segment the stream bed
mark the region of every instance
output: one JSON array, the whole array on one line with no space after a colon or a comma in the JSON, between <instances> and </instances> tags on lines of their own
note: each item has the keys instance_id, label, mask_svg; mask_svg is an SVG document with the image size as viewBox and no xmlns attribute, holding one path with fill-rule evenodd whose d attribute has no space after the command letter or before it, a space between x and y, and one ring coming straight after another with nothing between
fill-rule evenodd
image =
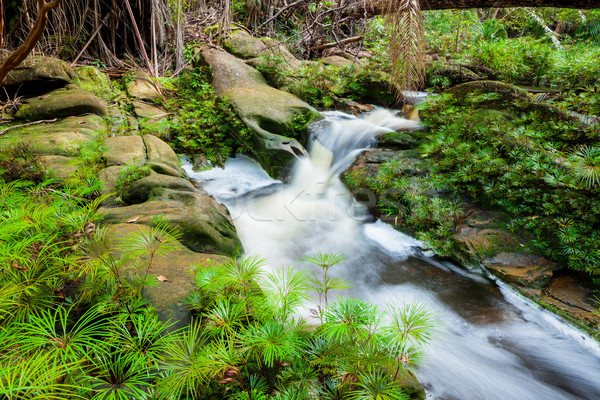
<instances>
[{"instance_id":1,"label":"stream bed","mask_svg":"<svg viewBox=\"0 0 600 400\"><path fill-rule=\"evenodd\" d=\"M395 301L406 302L419 301L436 314L441 327L427 353L426 363L417 370L418 379L425 387L428 399L451 400L519 400L600 399L600 348L597 342L514 292L504 284L493 281L484 276L422 254L420 242L373 218L352 196L339 179L339 175L363 149L373 144L378 135L401 129L416 129L415 123L395 116L387 110L379 110L365 117L356 118L340 113L329 113L328 118L313 128L311 157L297 160L289 182L284 183L272 179L250 158L239 156L228 161L224 169L216 168L195 173L189 164L184 166L190 177L229 209L246 254L269 258L269 268L296 264L317 273L316 267L297 261L301 258L318 252L343 254L347 259L330 269L332 274L347 279L353 286L342 295L358 297L380 305Z\"/></svg>"}]
</instances>

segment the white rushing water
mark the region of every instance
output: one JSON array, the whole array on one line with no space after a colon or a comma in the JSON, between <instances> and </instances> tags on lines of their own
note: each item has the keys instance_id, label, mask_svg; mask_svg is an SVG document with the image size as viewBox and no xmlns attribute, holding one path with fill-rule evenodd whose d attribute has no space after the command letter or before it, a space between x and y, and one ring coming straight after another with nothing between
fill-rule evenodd
<instances>
[{"instance_id":1,"label":"white rushing water","mask_svg":"<svg viewBox=\"0 0 600 400\"><path fill-rule=\"evenodd\" d=\"M508 288L448 263L436 261L420 255L420 242L369 216L365 207L357 203L339 179L339 173L366 147L372 144L378 135L400 129L416 129L416 123L397 117L384 109L363 118L355 118L342 113L330 113L314 134L317 140L310 150L311 158L297 160L290 182L284 184L270 178L252 159L242 156L229 160L224 168L194 173L189 165L185 166L187 173L229 209L246 254L254 254L269 258L271 267L296 264L300 258L317 252L342 253L347 259L330 271L351 282L354 286L345 294L362 298L377 304L386 304L391 300L410 301L417 300L436 312L443 327L428 352L427 364L418 370L418 377L426 388L429 399L484 400L488 399L509 400L600 399L600 351L596 342L513 292Z\"/></svg>"}]
</instances>

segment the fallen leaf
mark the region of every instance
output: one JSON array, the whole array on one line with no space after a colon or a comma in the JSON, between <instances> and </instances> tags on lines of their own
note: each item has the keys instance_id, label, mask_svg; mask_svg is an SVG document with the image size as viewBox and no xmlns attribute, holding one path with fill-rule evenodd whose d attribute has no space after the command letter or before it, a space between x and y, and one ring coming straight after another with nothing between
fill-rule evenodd
<instances>
[{"instance_id":1,"label":"fallen leaf","mask_svg":"<svg viewBox=\"0 0 600 400\"><path fill-rule=\"evenodd\" d=\"M139 220L140 217L138 216L134 217L133 217L126 221L126 223L133 223Z\"/></svg>"},{"instance_id":2,"label":"fallen leaf","mask_svg":"<svg viewBox=\"0 0 600 400\"><path fill-rule=\"evenodd\" d=\"M162 282L171 282L168 278L163 275L159 275L158 277L157 275L157 279Z\"/></svg>"}]
</instances>

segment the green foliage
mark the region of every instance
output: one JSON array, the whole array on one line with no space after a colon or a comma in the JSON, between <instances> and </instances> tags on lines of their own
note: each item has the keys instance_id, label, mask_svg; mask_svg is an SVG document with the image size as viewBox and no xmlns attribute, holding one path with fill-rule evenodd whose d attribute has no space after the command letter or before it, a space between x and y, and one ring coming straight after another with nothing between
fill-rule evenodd
<instances>
[{"instance_id":1,"label":"green foliage","mask_svg":"<svg viewBox=\"0 0 600 400\"><path fill-rule=\"evenodd\" d=\"M228 156L249 150L250 131L234 112L229 102L217 96L209 82L209 71L206 67L193 70L185 70L179 78L174 78L164 84L171 92L170 98L165 105L168 112L175 113L177 117L169 121L158 134L164 136L164 131L168 132L166 136L177 151L187 154L203 153L210 162L221 164Z\"/></svg>"},{"instance_id":2,"label":"green foliage","mask_svg":"<svg viewBox=\"0 0 600 400\"><path fill-rule=\"evenodd\" d=\"M468 194L474 201L500 208L512 218L509 227L517 232L527 233L531 239L530 246L554 259L565 263L572 268L595 274L600 273L600 255L598 247L600 221L599 206L599 147L600 137L596 128L573 122L562 121L554 117L527 110L526 105L515 104L509 105L488 101L489 95L474 95L459 102L452 95L441 95L429 100L423 109L430 130L428 143L422 147L430 172L444 182L447 189Z\"/></svg>"}]
</instances>

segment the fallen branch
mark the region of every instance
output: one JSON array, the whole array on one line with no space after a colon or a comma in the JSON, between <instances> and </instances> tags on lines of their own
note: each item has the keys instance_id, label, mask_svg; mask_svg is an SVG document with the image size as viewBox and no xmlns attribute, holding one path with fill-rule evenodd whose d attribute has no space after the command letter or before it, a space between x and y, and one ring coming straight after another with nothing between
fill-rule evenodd
<instances>
[{"instance_id":1,"label":"fallen branch","mask_svg":"<svg viewBox=\"0 0 600 400\"><path fill-rule=\"evenodd\" d=\"M43 120L26 123L12 126L9 127L4 129L5 130L0 131L0 136L4 135L5 134L11 130L18 128L30 126L45 123L53 123L57 121L57 117L53 119L49 120Z\"/></svg>"},{"instance_id":2,"label":"fallen branch","mask_svg":"<svg viewBox=\"0 0 600 400\"><path fill-rule=\"evenodd\" d=\"M363 39L363 35L344 39L337 41L324 44L316 46L310 47L310 50L313 51L321 50L337 46L338 45L344 45L350 43L359 41Z\"/></svg>"},{"instance_id":3,"label":"fallen branch","mask_svg":"<svg viewBox=\"0 0 600 400\"><path fill-rule=\"evenodd\" d=\"M256 28L257 31L261 28L275 19L285 11L301 3L305 2L305 0L297 0L297 1L286 6L280 9L279 11Z\"/></svg>"},{"instance_id":4,"label":"fallen branch","mask_svg":"<svg viewBox=\"0 0 600 400\"><path fill-rule=\"evenodd\" d=\"M110 15L111 14L107 14L98 26L96 30L93 33L90 38L83 47L82 49L71 64L71 66L74 66L82 55L86 50L96 36L100 31L102 27L106 24L106 21Z\"/></svg>"}]
</instances>

